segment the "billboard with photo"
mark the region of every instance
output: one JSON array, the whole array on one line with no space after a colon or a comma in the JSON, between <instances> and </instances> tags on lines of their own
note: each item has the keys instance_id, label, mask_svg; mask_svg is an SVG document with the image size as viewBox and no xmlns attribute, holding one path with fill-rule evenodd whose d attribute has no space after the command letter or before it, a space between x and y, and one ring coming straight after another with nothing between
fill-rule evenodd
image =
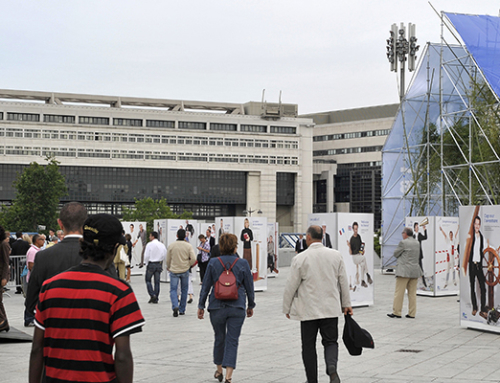
<instances>
[{"instance_id":1,"label":"billboard with photo","mask_svg":"<svg viewBox=\"0 0 500 383\"><path fill-rule=\"evenodd\" d=\"M275 277L279 272L279 225L278 223L268 223L267 244L267 273L268 277Z\"/></svg>"},{"instance_id":2,"label":"billboard with photo","mask_svg":"<svg viewBox=\"0 0 500 383\"><path fill-rule=\"evenodd\" d=\"M435 236L435 273L434 290L436 296L445 295L455 295L459 293L460 270L459 265L459 217L435 217Z\"/></svg>"},{"instance_id":3,"label":"billboard with photo","mask_svg":"<svg viewBox=\"0 0 500 383\"><path fill-rule=\"evenodd\" d=\"M352 306L356 307L370 305L374 304L374 296L373 275L374 263L373 259L374 253L374 233L373 214L353 213L337 213L337 248L343 256L349 281L350 293Z\"/></svg>"},{"instance_id":4,"label":"billboard with photo","mask_svg":"<svg viewBox=\"0 0 500 383\"><path fill-rule=\"evenodd\" d=\"M234 217L234 233L238 238L239 242L238 249L238 253L242 259L246 259L250 266L252 272L254 283L254 290L261 291L267 290L267 218L263 217Z\"/></svg>"},{"instance_id":5,"label":"billboard with photo","mask_svg":"<svg viewBox=\"0 0 500 383\"><path fill-rule=\"evenodd\" d=\"M321 226L323 230L323 245L330 248L337 249L337 213L314 213L308 215L308 227L314 225Z\"/></svg>"},{"instance_id":6,"label":"billboard with photo","mask_svg":"<svg viewBox=\"0 0 500 383\"><path fill-rule=\"evenodd\" d=\"M130 234L133 247L132 248L132 257L131 266L134 266L131 270L131 275L139 275L144 273L145 268L138 268L143 261L145 247L149 239L147 233L147 226L146 222L138 221L130 222L132 221L126 221L121 223L125 234Z\"/></svg>"},{"instance_id":7,"label":"billboard with photo","mask_svg":"<svg viewBox=\"0 0 500 383\"><path fill-rule=\"evenodd\" d=\"M500 206L488 205L484 206L461 206L459 210L460 232L460 263L462 274L460 281L460 320L461 326L500 333L500 260L499 256L500 246Z\"/></svg>"}]
</instances>

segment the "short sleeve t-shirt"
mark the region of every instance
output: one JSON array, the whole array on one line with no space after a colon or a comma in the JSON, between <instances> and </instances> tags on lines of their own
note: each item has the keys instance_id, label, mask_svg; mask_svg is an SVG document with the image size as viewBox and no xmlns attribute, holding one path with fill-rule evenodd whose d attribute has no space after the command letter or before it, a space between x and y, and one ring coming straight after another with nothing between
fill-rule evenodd
<instances>
[{"instance_id":1,"label":"short sleeve t-shirt","mask_svg":"<svg viewBox=\"0 0 500 383\"><path fill-rule=\"evenodd\" d=\"M113 354L114 338L141 331L145 322L134 294L130 286L123 281L113 278L97 265L81 264L46 281L42 287L36 312L35 325L44 331L44 354L46 382L73 382L77 381L94 382L116 382Z\"/></svg>"}]
</instances>

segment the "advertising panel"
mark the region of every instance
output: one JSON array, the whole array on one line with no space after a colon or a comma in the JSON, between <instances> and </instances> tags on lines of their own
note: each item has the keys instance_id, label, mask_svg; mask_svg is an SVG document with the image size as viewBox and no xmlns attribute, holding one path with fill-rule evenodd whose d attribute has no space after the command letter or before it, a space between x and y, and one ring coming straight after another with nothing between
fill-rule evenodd
<instances>
[{"instance_id":1,"label":"advertising panel","mask_svg":"<svg viewBox=\"0 0 500 383\"><path fill-rule=\"evenodd\" d=\"M267 246L267 277L275 277L279 272L278 251L279 253L279 238L278 223L268 223Z\"/></svg>"},{"instance_id":2,"label":"advertising panel","mask_svg":"<svg viewBox=\"0 0 500 383\"><path fill-rule=\"evenodd\" d=\"M353 307L372 305L374 301L373 271L374 241L373 214L343 213L337 213L337 248L343 256L349 281L351 301Z\"/></svg>"},{"instance_id":3,"label":"advertising panel","mask_svg":"<svg viewBox=\"0 0 500 383\"><path fill-rule=\"evenodd\" d=\"M336 236L337 228L337 213L315 213L308 215L308 227L314 225L321 226L323 230L323 245L330 248L337 249L337 234Z\"/></svg>"},{"instance_id":4,"label":"advertising panel","mask_svg":"<svg viewBox=\"0 0 500 383\"><path fill-rule=\"evenodd\" d=\"M462 271L462 277L460 281L460 321L462 326L500 333L500 260L499 256L500 246L500 206L486 205L488 206L461 206L459 210L460 230L460 264Z\"/></svg>"},{"instance_id":5,"label":"advertising panel","mask_svg":"<svg viewBox=\"0 0 500 383\"><path fill-rule=\"evenodd\" d=\"M126 221L128 222L121 222L125 234L130 234L133 247L132 248L132 257L131 266L133 266L131 270L131 275L139 275L144 273L145 268L139 268L143 261L145 247L148 241L147 233L147 229L146 222L140 222L138 221L132 222Z\"/></svg>"},{"instance_id":6,"label":"advertising panel","mask_svg":"<svg viewBox=\"0 0 500 383\"><path fill-rule=\"evenodd\" d=\"M267 290L267 218L263 217L234 217L234 226L235 234L239 239L238 253L242 258L247 260L252 271L254 283L254 290L261 291Z\"/></svg>"},{"instance_id":7,"label":"advertising panel","mask_svg":"<svg viewBox=\"0 0 500 383\"><path fill-rule=\"evenodd\" d=\"M447 295L455 295L459 293L459 217L436 217L435 234L435 279L434 283L436 296Z\"/></svg>"}]
</instances>

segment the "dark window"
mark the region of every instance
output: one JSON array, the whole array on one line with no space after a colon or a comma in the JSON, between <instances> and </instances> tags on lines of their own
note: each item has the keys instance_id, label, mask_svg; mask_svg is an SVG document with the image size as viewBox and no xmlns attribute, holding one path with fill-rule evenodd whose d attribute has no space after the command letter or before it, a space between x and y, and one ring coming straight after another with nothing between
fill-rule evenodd
<instances>
[{"instance_id":1,"label":"dark window","mask_svg":"<svg viewBox=\"0 0 500 383\"><path fill-rule=\"evenodd\" d=\"M154 120L146 120L146 126L149 127L165 128L169 128L171 129L175 128L175 123L174 121Z\"/></svg>"},{"instance_id":2,"label":"dark window","mask_svg":"<svg viewBox=\"0 0 500 383\"><path fill-rule=\"evenodd\" d=\"M275 126L274 126L271 126L270 129L270 133L287 134L296 134L296 127Z\"/></svg>"},{"instance_id":3,"label":"dark window","mask_svg":"<svg viewBox=\"0 0 500 383\"><path fill-rule=\"evenodd\" d=\"M245 132L249 132L266 133L267 131L267 126L259 125L240 125L240 131Z\"/></svg>"},{"instance_id":4,"label":"dark window","mask_svg":"<svg viewBox=\"0 0 500 383\"><path fill-rule=\"evenodd\" d=\"M97 117L92 117L80 116L79 119L79 123L81 124L100 125L109 125L109 118Z\"/></svg>"},{"instance_id":5,"label":"dark window","mask_svg":"<svg viewBox=\"0 0 500 383\"><path fill-rule=\"evenodd\" d=\"M12 113L8 112L7 115L7 120L20 121L39 122L40 120L40 115L38 114L18 113Z\"/></svg>"},{"instance_id":6,"label":"dark window","mask_svg":"<svg viewBox=\"0 0 500 383\"><path fill-rule=\"evenodd\" d=\"M3 112L0 112L0 120L3 120Z\"/></svg>"},{"instance_id":7,"label":"dark window","mask_svg":"<svg viewBox=\"0 0 500 383\"><path fill-rule=\"evenodd\" d=\"M295 202L294 198L295 194L295 173L282 173L278 172L276 175L276 204L279 205L293 206Z\"/></svg>"},{"instance_id":8,"label":"dark window","mask_svg":"<svg viewBox=\"0 0 500 383\"><path fill-rule=\"evenodd\" d=\"M51 115L45 114L44 117L44 122L57 123L67 123L74 124L75 122L75 116L55 115Z\"/></svg>"},{"instance_id":9,"label":"dark window","mask_svg":"<svg viewBox=\"0 0 500 383\"><path fill-rule=\"evenodd\" d=\"M198 122L179 121L179 129L187 129L202 130L206 130L206 123Z\"/></svg>"},{"instance_id":10,"label":"dark window","mask_svg":"<svg viewBox=\"0 0 500 383\"><path fill-rule=\"evenodd\" d=\"M232 124L214 123L210 123L210 130L219 131L235 131L237 130L237 126L236 124Z\"/></svg>"},{"instance_id":11,"label":"dark window","mask_svg":"<svg viewBox=\"0 0 500 383\"><path fill-rule=\"evenodd\" d=\"M118 118L114 118L113 121L113 125L118 126L133 126L140 127L144 124L143 123L142 119L132 119Z\"/></svg>"}]
</instances>

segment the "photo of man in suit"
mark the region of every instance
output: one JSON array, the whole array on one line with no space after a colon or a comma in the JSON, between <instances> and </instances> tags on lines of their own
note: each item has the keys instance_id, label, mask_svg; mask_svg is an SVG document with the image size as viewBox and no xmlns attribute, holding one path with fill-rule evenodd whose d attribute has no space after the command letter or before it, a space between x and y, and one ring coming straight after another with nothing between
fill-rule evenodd
<instances>
[{"instance_id":1,"label":"photo of man in suit","mask_svg":"<svg viewBox=\"0 0 500 383\"><path fill-rule=\"evenodd\" d=\"M307 249L307 245L306 240L301 233L300 235L299 233L299 238L296 242L295 247L295 253L298 254Z\"/></svg>"},{"instance_id":2,"label":"photo of man in suit","mask_svg":"<svg viewBox=\"0 0 500 383\"><path fill-rule=\"evenodd\" d=\"M326 234L326 225L324 222L322 226L323 233L323 237L322 242L325 247L332 248L331 239L330 241L330 236L327 232Z\"/></svg>"}]
</instances>

